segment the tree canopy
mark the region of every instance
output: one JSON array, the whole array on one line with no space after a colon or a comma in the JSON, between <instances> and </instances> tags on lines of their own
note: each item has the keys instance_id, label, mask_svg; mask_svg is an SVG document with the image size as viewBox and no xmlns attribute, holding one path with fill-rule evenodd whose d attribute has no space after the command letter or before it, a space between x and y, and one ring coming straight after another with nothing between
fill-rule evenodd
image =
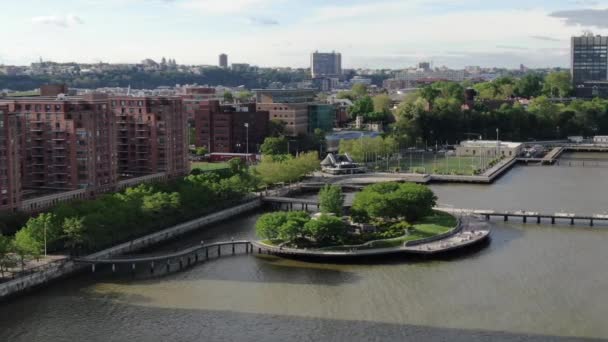
<instances>
[{"instance_id":1,"label":"tree canopy","mask_svg":"<svg viewBox=\"0 0 608 342\"><path fill-rule=\"evenodd\" d=\"M338 185L325 185L319 192L319 201L320 209L322 213L331 213L341 217L343 209L344 201L344 196L342 192L342 188Z\"/></svg>"},{"instance_id":2,"label":"tree canopy","mask_svg":"<svg viewBox=\"0 0 608 342\"><path fill-rule=\"evenodd\" d=\"M282 136L278 137L271 136L266 138L260 148L262 155L281 155L287 153L287 138Z\"/></svg>"},{"instance_id":3,"label":"tree canopy","mask_svg":"<svg viewBox=\"0 0 608 342\"><path fill-rule=\"evenodd\" d=\"M360 192L355 195L351 212L354 219L359 222L368 222L371 220L387 220L404 219L409 222L413 222L431 213L437 199L433 192L426 186L413 183L400 183L388 182L375 184L366 187Z\"/></svg>"}]
</instances>

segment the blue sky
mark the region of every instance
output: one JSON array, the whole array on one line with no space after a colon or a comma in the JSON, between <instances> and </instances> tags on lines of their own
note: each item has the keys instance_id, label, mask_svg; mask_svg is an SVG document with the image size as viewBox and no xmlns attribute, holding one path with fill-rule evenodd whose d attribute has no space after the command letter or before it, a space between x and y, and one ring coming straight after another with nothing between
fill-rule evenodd
<instances>
[{"instance_id":1,"label":"blue sky","mask_svg":"<svg viewBox=\"0 0 608 342\"><path fill-rule=\"evenodd\" d=\"M342 52L344 67L399 68L410 66L421 60L432 60L436 66L462 67L468 65L516 67L521 63L532 67L567 66L569 62L569 37L590 30L597 34L608 34L608 0L514 0L508 1L478 0L217 0L4 0L0 5L0 27L3 43L0 49L0 64L27 64L40 58L57 61L104 62L137 62L145 58L160 59L163 55L184 64L216 64L218 53L229 53L230 62L243 62L264 66L308 67L310 52L316 50L334 50Z\"/></svg>"}]
</instances>

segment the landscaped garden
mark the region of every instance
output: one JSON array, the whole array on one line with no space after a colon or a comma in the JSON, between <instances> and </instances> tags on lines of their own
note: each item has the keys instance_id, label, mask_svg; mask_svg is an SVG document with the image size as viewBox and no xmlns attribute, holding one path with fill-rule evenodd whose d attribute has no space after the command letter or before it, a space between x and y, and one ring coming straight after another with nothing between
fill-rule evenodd
<instances>
[{"instance_id":1,"label":"landscaped garden","mask_svg":"<svg viewBox=\"0 0 608 342\"><path fill-rule=\"evenodd\" d=\"M302 211L269 213L262 216L256 224L256 230L263 243L279 247L322 250L326 251L339 250L398 247L407 242L424 239L447 233L456 227L457 219L448 213L432 210L436 203L436 196L427 186L417 184L388 182L368 186L356 194L349 216L342 216L343 196L340 186L326 186L319 192L320 212L314 215Z\"/></svg>"}]
</instances>

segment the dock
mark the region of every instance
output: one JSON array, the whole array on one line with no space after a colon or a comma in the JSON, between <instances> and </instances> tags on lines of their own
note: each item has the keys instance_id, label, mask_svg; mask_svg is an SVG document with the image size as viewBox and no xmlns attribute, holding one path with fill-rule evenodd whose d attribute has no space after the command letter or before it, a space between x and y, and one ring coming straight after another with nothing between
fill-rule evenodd
<instances>
[{"instance_id":1,"label":"dock","mask_svg":"<svg viewBox=\"0 0 608 342\"><path fill-rule=\"evenodd\" d=\"M447 212L456 215L471 215L483 217L487 220L494 218L499 218L506 222L514 218L519 219L524 223L533 222L540 224L544 221L555 225L558 222L569 222L571 226L573 224L583 222L593 227L596 222L608 222L608 215L604 214L594 214L590 215L571 213L560 212L554 213L542 213L531 211L502 211L473 209L461 209L438 207L434 209Z\"/></svg>"}]
</instances>

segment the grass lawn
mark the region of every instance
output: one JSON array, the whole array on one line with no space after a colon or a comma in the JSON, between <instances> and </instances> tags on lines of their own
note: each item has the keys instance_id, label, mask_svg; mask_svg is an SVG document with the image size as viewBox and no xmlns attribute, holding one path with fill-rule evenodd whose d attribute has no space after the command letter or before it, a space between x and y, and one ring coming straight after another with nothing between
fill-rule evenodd
<instances>
[{"instance_id":1,"label":"grass lawn","mask_svg":"<svg viewBox=\"0 0 608 342\"><path fill-rule=\"evenodd\" d=\"M423 239L446 233L452 229L457 223L457 219L450 214L443 212L435 211L433 215L428 216L420 220L413 225L412 231L409 235L392 239L381 240L376 242L368 248L383 248L398 247L402 245L406 242Z\"/></svg>"},{"instance_id":2,"label":"grass lawn","mask_svg":"<svg viewBox=\"0 0 608 342\"><path fill-rule=\"evenodd\" d=\"M229 168L228 163L224 162L213 163L205 162L192 162L191 165L191 169L199 169L202 171L209 171Z\"/></svg>"},{"instance_id":3,"label":"grass lawn","mask_svg":"<svg viewBox=\"0 0 608 342\"><path fill-rule=\"evenodd\" d=\"M420 154L413 154L411 158L407 153L400 159L391 159L388 164L389 170L393 170L398 167L401 172L414 172L416 171L428 173L445 174L452 174L473 175L474 169L485 169L484 165L490 162L490 158L481 160L479 157L459 157L453 156L445 157L442 155L435 156L431 154L425 154L424 156ZM387 164L386 160L367 164L369 170L375 170L376 164L381 171L386 171Z\"/></svg>"}]
</instances>

